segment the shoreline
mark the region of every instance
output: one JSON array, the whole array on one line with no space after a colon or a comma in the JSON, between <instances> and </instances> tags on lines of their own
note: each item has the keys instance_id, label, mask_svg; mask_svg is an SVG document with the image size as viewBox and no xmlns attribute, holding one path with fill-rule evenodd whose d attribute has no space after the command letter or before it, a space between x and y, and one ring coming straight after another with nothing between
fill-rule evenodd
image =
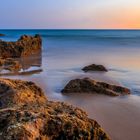
<instances>
[{"instance_id":1,"label":"shoreline","mask_svg":"<svg viewBox=\"0 0 140 140\"><path fill-rule=\"evenodd\" d=\"M76 94L63 95L59 92L54 93L48 89L50 85L48 85L48 83L49 79L48 78L45 85L43 81L41 82L38 77L34 78L29 78L31 81L31 79L41 86L47 94L46 95L50 100L55 101L60 101L68 103L81 108L87 112L90 117L97 120L113 140L124 140L127 136L128 140L134 140L131 138L135 138L135 139L139 137L139 132L138 132L140 124L138 124L138 119L140 116L140 102L138 101L140 97L136 95L132 95L121 97L110 97L102 95L94 95L90 94L84 95L86 94L74 95ZM121 125L116 127L116 123L124 125L123 126L123 128ZM135 117L133 119L131 114L133 114L133 112ZM98 77L99 80L103 77ZM53 80L49 82L53 83ZM128 135L128 131L130 131L129 133ZM134 107L138 106L137 107L137 108ZM130 108L130 109L127 108L131 107ZM47 74L46 77L47 79ZM55 87L50 87L53 88ZM113 118L112 116L113 113Z\"/></svg>"},{"instance_id":2,"label":"shoreline","mask_svg":"<svg viewBox=\"0 0 140 140\"><path fill-rule=\"evenodd\" d=\"M50 100L55 101L59 101L68 103L81 108L87 112L89 114L90 118L96 119L101 125L113 140L123 140L127 138L129 140L133 140L133 138L137 139L139 136L138 131L140 127L139 128L140 125L138 121L140 116L140 111L139 113L140 107L139 96L135 95L131 95L123 97L116 97L114 98L101 95L93 95L89 94L85 95L84 94L76 95L69 95L65 96L63 95L59 92L66 83L70 80L74 78L81 77L90 76L96 79L97 80L99 80L120 85L118 82L117 75L116 76L112 78L113 73L105 74L97 73L85 74L81 72L73 71L70 69L63 70L63 64L62 66L63 61L61 62L60 63L61 58L57 61L53 60L51 61L50 62L48 56L43 56L42 66L43 72L39 73L40 74L28 75L21 75L17 76L11 75L10 78L13 79L20 79L34 82L38 85L45 91L46 95ZM54 70L57 70L57 66L59 66L60 70L61 71L58 70L55 74L55 71L53 72L49 66L54 66ZM126 76L124 72L119 74L122 75L120 76L125 77ZM82 65L77 65L80 63L75 63L73 64L77 67ZM54 56L54 59L55 59L60 56L59 55L55 58ZM84 64L88 64L85 61ZM7 76L1 76L4 77L9 77ZM54 53L53 55L50 53L53 57ZM107 63L110 63L111 65L110 61ZM48 47L46 50L47 51ZM122 81L121 84L123 83ZM49 49L48 52L49 53Z\"/></svg>"}]
</instances>

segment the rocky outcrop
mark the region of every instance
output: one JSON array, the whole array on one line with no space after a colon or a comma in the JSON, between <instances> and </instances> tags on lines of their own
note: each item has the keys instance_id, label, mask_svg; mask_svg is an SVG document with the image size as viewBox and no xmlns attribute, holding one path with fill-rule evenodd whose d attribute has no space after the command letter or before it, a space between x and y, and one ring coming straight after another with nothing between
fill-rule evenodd
<instances>
[{"instance_id":1,"label":"rocky outcrop","mask_svg":"<svg viewBox=\"0 0 140 140\"><path fill-rule=\"evenodd\" d=\"M4 59L0 58L0 70L8 70L12 72L16 72L20 71L22 67L19 61L17 61L11 58Z\"/></svg>"},{"instance_id":2,"label":"rocky outcrop","mask_svg":"<svg viewBox=\"0 0 140 140\"><path fill-rule=\"evenodd\" d=\"M0 80L0 108L16 107L20 107L24 105L26 105L37 104L35 105L41 104L46 102L46 98L42 90L33 83L32 82L28 82L19 80L1 79Z\"/></svg>"},{"instance_id":3,"label":"rocky outcrop","mask_svg":"<svg viewBox=\"0 0 140 140\"><path fill-rule=\"evenodd\" d=\"M23 35L18 41L14 42L7 42L0 40L0 55L1 55L0 57L7 58L12 58L26 56L33 54L37 52L41 51L41 47L42 41L40 36L38 35L33 36L35 37L31 36Z\"/></svg>"},{"instance_id":4,"label":"rocky outcrop","mask_svg":"<svg viewBox=\"0 0 140 140\"><path fill-rule=\"evenodd\" d=\"M85 79L79 79L71 80L65 87L62 91L62 93L92 93L103 94L113 96L125 95L130 94L130 90L124 87L113 85L106 83L102 82L98 82L94 80L87 78L83 78Z\"/></svg>"},{"instance_id":5,"label":"rocky outcrop","mask_svg":"<svg viewBox=\"0 0 140 140\"><path fill-rule=\"evenodd\" d=\"M100 71L107 72L108 71L103 65L99 65L94 64L87 66L82 69L84 72L93 71Z\"/></svg>"},{"instance_id":6,"label":"rocky outcrop","mask_svg":"<svg viewBox=\"0 0 140 140\"><path fill-rule=\"evenodd\" d=\"M86 139L95 140L109 140L109 138L99 125L95 120L89 119L86 113L80 109L64 103L60 102L56 102L48 101L45 96L42 90L32 82L21 81L19 80L0 79L0 139L5 140L62 140L82 140Z\"/></svg>"}]
</instances>

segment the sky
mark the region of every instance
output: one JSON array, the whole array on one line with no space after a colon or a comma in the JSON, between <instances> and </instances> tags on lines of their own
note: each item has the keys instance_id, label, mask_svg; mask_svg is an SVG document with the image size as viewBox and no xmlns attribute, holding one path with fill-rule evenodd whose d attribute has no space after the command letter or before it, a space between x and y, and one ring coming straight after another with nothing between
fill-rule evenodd
<instances>
[{"instance_id":1,"label":"sky","mask_svg":"<svg viewBox=\"0 0 140 140\"><path fill-rule=\"evenodd\" d=\"M0 29L140 29L140 0L0 0Z\"/></svg>"}]
</instances>

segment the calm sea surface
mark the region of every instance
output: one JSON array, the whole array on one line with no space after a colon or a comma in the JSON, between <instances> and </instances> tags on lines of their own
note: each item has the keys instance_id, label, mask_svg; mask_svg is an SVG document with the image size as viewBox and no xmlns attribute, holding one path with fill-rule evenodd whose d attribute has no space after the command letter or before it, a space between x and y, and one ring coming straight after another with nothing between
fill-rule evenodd
<instances>
[{"instance_id":1,"label":"calm sea surface","mask_svg":"<svg viewBox=\"0 0 140 140\"><path fill-rule=\"evenodd\" d=\"M23 63L29 66L25 67L25 71L30 71L40 69L43 71L31 73L28 75L12 76L2 76L5 77L16 79L32 80L33 81L43 88L46 93L47 97L51 100L57 100L67 102L80 107L84 109L88 112L89 116L97 120L109 134L113 140L134 140L139 138L140 120L139 122L140 114L140 30L0 30L0 34L1 32L7 36L0 37L0 39L8 41L16 41L21 35L26 34L31 35L38 34L42 35L43 43L42 59L39 59L39 65L35 65L38 63L38 59L25 59ZM107 96L99 95L72 94L72 95L65 96L60 93L61 90L64 86L69 80L78 77L90 77L94 79L102 81L106 81L110 83L120 84L127 87L131 89L132 95L121 97L112 98ZM98 64L102 64L108 68L110 72L104 73L85 73L81 71L81 68L87 65L93 63Z\"/></svg>"}]
</instances>

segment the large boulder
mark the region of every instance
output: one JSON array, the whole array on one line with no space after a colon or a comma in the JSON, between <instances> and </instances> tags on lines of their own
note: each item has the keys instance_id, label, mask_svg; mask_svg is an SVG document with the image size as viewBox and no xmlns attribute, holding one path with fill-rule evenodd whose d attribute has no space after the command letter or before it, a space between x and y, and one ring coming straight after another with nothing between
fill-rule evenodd
<instances>
[{"instance_id":1,"label":"large boulder","mask_svg":"<svg viewBox=\"0 0 140 140\"><path fill-rule=\"evenodd\" d=\"M29 82L18 80L0 79L0 117L0 139L5 140L90 140L109 140L109 138L96 121L89 118L85 112L78 108L66 104L62 102L56 102L48 101L45 96L42 90L32 82Z\"/></svg>"},{"instance_id":2,"label":"large boulder","mask_svg":"<svg viewBox=\"0 0 140 140\"><path fill-rule=\"evenodd\" d=\"M62 91L62 93L91 93L104 94L112 96L126 95L130 94L130 90L127 88L119 86L113 85L103 82L99 82L88 78L83 78L85 79L78 79L72 80L66 85Z\"/></svg>"},{"instance_id":3,"label":"large boulder","mask_svg":"<svg viewBox=\"0 0 140 140\"><path fill-rule=\"evenodd\" d=\"M108 71L103 65L99 65L94 64L86 66L82 69L84 72L93 71L98 71L107 72Z\"/></svg>"},{"instance_id":4,"label":"large boulder","mask_svg":"<svg viewBox=\"0 0 140 140\"><path fill-rule=\"evenodd\" d=\"M33 36L35 37L31 36L23 35L18 41L14 42L7 42L0 40L0 52L1 56L0 57L7 58L12 58L26 56L36 53L40 51L41 51L42 40L40 36L38 35Z\"/></svg>"}]
</instances>

